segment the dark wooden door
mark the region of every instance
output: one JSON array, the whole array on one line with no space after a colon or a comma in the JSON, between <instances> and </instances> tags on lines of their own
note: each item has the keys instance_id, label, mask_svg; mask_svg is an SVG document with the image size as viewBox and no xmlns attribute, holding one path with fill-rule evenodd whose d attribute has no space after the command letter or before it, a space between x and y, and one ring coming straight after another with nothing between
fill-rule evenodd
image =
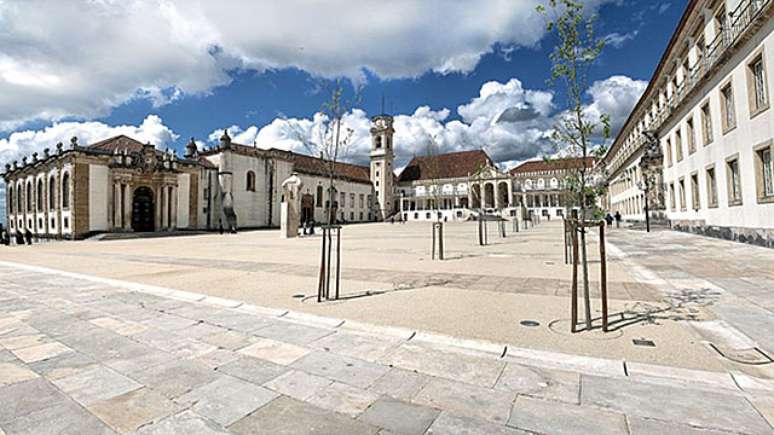
<instances>
[{"instance_id":1,"label":"dark wooden door","mask_svg":"<svg viewBox=\"0 0 774 435\"><path fill-rule=\"evenodd\" d=\"M142 186L135 190L133 195L132 218L132 227L135 232L150 232L154 231L154 209L153 192L150 188Z\"/></svg>"}]
</instances>

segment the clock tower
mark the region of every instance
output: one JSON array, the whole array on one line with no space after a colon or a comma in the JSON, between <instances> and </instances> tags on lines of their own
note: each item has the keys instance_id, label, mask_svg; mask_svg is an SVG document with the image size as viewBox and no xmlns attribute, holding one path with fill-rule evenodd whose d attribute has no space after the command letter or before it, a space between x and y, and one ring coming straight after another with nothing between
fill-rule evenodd
<instances>
[{"instance_id":1,"label":"clock tower","mask_svg":"<svg viewBox=\"0 0 774 435\"><path fill-rule=\"evenodd\" d=\"M372 118L373 125L370 131L372 140L370 156L370 176L374 191L374 203L372 207L376 211L377 220L384 220L393 213L394 182L393 165L394 156L393 147L393 116L382 114Z\"/></svg>"}]
</instances>

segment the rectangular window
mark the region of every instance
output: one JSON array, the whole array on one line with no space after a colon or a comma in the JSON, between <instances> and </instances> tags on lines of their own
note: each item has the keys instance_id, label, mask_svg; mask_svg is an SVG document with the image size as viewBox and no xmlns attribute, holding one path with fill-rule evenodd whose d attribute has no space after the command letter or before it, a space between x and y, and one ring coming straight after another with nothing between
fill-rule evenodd
<instances>
[{"instance_id":1,"label":"rectangular window","mask_svg":"<svg viewBox=\"0 0 774 435\"><path fill-rule=\"evenodd\" d=\"M678 128L675 133L675 143L676 157L678 162L682 161L683 159L682 140L680 128L678 126Z\"/></svg>"},{"instance_id":2,"label":"rectangular window","mask_svg":"<svg viewBox=\"0 0 774 435\"><path fill-rule=\"evenodd\" d=\"M665 153L667 161L667 166L671 168L673 161L672 151L671 140L667 138L665 143L666 153Z\"/></svg>"},{"instance_id":3,"label":"rectangular window","mask_svg":"<svg viewBox=\"0 0 774 435\"><path fill-rule=\"evenodd\" d=\"M680 208L682 211L686 210L686 201L685 182L684 178L680 178L679 181L679 190Z\"/></svg>"},{"instance_id":4,"label":"rectangular window","mask_svg":"<svg viewBox=\"0 0 774 435\"><path fill-rule=\"evenodd\" d=\"M708 102L703 105L701 109L702 115L702 127L703 143L705 146L710 144L713 140L712 125L712 120L709 102Z\"/></svg>"},{"instance_id":5,"label":"rectangular window","mask_svg":"<svg viewBox=\"0 0 774 435\"><path fill-rule=\"evenodd\" d=\"M708 207L718 207L717 184L715 170L714 166L706 169L707 194L708 196Z\"/></svg>"},{"instance_id":6,"label":"rectangular window","mask_svg":"<svg viewBox=\"0 0 774 435\"><path fill-rule=\"evenodd\" d=\"M694 210L699 210L700 206L700 196L699 187L698 174L691 174L691 186L692 206Z\"/></svg>"},{"instance_id":7,"label":"rectangular window","mask_svg":"<svg viewBox=\"0 0 774 435\"><path fill-rule=\"evenodd\" d=\"M716 37L722 33L726 30L726 22L727 22L725 5L721 5L715 14L714 24L715 26L715 33Z\"/></svg>"},{"instance_id":8,"label":"rectangular window","mask_svg":"<svg viewBox=\"0 0 774 435\"><path fill-rule=\"evenodd\" d=\"M729 206L742 204L741 184L738 158L732 158L727 161L726 169L727 171L728 194Z\"/></svg>"},{"instance_id":9,"label":"rectangular window","mask_svg":"<svg viewBox=\"0 0 774 435\"><path fill-rule=\"evenodd\" d=\"M364 194L360 194L359 197L359 207L362 208L364 207ZM362 216L361 219L362 221Z\"/></svg>"},{"instance_id":10,"label":"rectangular window","mask_svg":"<svg viewBox=\"0 0 774 435\"><path fill-rule=\"evenodd\" d=\"M747 75L748 81L748 91L749 95L751 116L754 116L768 108L768 102L767 87L763 55L759 53L748 65Z\"/></svg>"},{"instance_id":11,"label":"rectangular window","mask_svg":"<svg viewBox=\"0 0 774 435\"><path fill-rule=\"evenodd\" d=\"M725 133L736 127L736 121L734 105L734 97L731 83L729 83L720 90L723 127L723 132Z\"/></svg>"},{"instance_id":12,"label":"rectangular window","mask_svg":"<svg viewBox=\"0 0 774 435\"><path fill-rule=\"evenodd\" d=\"M759 202L774 202L774 164L772 161L772 153L774 147L770 142L763 147L755 150L755 163L757 195Z\"/></svg>"},{"instance_id":13,"label":"rectangular window","mask_svg":"<svg viewBox=\"0 0 774 435\"><path fill-rule=\"evenodd\" d=\"M355 206L355 195L354 193L350 193L350 207L354 208Z\"/></svg>"},{"instance_id":14,"label":"rectangular window","mask_svg":"<svg viewBox=\"0 0 774 435\"><path fill-rule=\"evenodd\" d=\"M341 192L340 195L340 201L339 208L344 208L346 203L346 194L345 192ZM342 220L343 218L343 213L342 215Z\"/></svg>"},{"instance_id":15,"label":"rectangular window","mask_svg":"<svg viewBox=\"0 0 774 435\"><path fill-rule=\"evenodd\" d=\"M670 201L670 207L673 211L674 210L676 209L676 205L675 188L674 183L670 183L669 187Z\"/></svg>"},{"instance_id":16,"label":"rectangular window","mask_svg":"<svg viewBox=\"0 0 774 435\"><path fill-rule=\"evenodd\" d=\"M763 192L765 196L770 196L774 195L774 167L772 167L771 148L760 151L760 156L762 164Z\"/></svg>"},{"instance_id":17,"label":"rectangular window","mask_svg":"<svg viewBox=\"0 0 774 435\"><path fill-rule=\"evenodd\" d=\"M687 140L688 150L689 154L693 154L696 150L695 133L693 117L692 117L687 120L686 127Z\"/></svg>"}]
</instances>

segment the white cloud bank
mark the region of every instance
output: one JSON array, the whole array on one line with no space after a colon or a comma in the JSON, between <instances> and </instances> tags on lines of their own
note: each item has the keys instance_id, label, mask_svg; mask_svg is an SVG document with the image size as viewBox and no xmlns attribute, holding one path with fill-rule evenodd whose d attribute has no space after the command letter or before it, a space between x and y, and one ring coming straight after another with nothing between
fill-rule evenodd
<instances>
[{"instance_id":1,"label":"white cloud bank","mask_svg":"<svg viewBox=\"0 0 774 435\"><path fill-rule=\"evenodd\" d=\"M479 95L466 104L456 107L461 120L448 120L451 114L450 109L433 110L427 106L421 106L411 114L399 114L394 116L396 166L405 165L412 155L423 155L433 139L444 152L484 148L494 160L507 166L546 153L554 152L548 140L557 115L557 109L553 94L547 91L525 89L520 81L514 78L506 83L488 82L482 86ZM313 132L325 121L319 114L311 119L277 119L263 127L252 126L242 127L235 125L228 128L230 136L236 143L253 144L261 148L273 147L308 153L298 136L300 131L309 141L317 137ZM620 129L645 88L647 83L622 76L613 77L593 83L588 93L589 103L584 111L593 120L603 113L610 115L613 135ZM354 130L349 159L361 163L367 162L370 145L370 123L367 113L355 108L344 119L346 126ZM215 130L208 137L210 143L217 143L223 130Z\"/></svg>"},{"instance_id":2,"label":"white cloud bank","mask_svg":"<svg viewBox=\"0 0 774 435\"><path fill-rule=\"evenodd\" d=\"M346 77L362 81L364 68L385 79L415 77L431 70L442 74L471 72L484 54L491 52L496 43L506 48L535 45L544 35L544 20L534 10L539 0L395 0L266 1L244 0L217 1L207 0L1 0L0 5L0 131L10 131L31 120L59 120L66 117L89 118L106 115L114 107L134 98L147 98L159 106L184 95L208 93L214 87L230 83L229 70L296 67L319 77ZM609 0L588 0L590 10Z\"/></svg>"}]
</instances>

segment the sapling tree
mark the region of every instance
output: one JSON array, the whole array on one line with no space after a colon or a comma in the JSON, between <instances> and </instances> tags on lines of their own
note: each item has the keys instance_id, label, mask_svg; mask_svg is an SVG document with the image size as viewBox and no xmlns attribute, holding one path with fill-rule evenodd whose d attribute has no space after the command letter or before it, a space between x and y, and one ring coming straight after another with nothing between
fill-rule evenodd
<instances>
[{"instance_id":1,"label":"sapling tree","mask_svg":"<svg viewBox=\"0 0 774 435\"><path fill-rule=\"evenodd\" d=\"M585 224L588 220L601 217L595 207L597 198L604 193L604 178L586 163L588 158L603 155L604 149L598 145L599 140L607 139L610 134L609 115L590 113L584 101L590 87L588 75L590 68L598 58L604 46L604 39L596 37L594 29L595 15L585 13L583 2L575 0L547 0L546 5L539 5L536 10L546 18L546 31L554 37L556 44L550 55L552 66L549 82L551 86L562 86L566 97L566 110L558 116L552 132L551 139L560 157L581 159L579 165L570 165L565 185L574 206L580 210L580 239L584 309L586 328L591 330L591 310Z\"/></svg>"},{"instance_id":2,"label":"sapling tree","mask_svg":"<svg viewBox=\"0 0 774 435\"><path fill-rule=\"evenodd\" d=\"M305 131L302 126L296 123L290 124L292 133L310 154L321 158L325 174L328 180L327 192L329 201L326 210L327 222L330 226L335 223L335 216L333 212L336 196L336 179L338 175L336 169L338 162L347 158L352 148L354 129L346 124L345 117L359 101L359 92L356 88L354 94L350 99L345 97L345 88L338 79L329 89L329 96L323 103L317 115L319 123L313 126L310 132Z\"/></svg>"}]
</instances>

